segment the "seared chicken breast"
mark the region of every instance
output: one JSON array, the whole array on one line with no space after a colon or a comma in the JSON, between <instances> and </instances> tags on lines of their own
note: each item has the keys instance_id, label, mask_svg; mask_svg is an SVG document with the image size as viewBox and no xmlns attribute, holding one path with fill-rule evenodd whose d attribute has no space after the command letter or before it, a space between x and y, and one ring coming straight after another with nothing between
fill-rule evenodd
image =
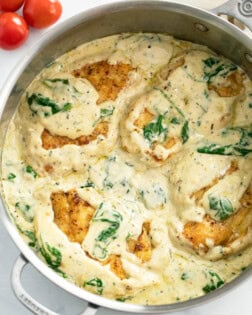
<instances>
[{"instance_id":1,"label":"seared chicken breast","mask_svg":"<svg viewBox=\"0 0 252 315\"><path fill-rule=\"evenodd\" d=\"M95 88L99 94L99 97L96 104L100 104L106 101L112 100L113 102L117 97L120 92L126 85L128 80L128 76L129 72L133 70L133 67L129 64L120 63L116 64L109 64L108 61L103 60L92 64L85 65L81 68L73 71L73 75L78 78L84 78L88 80Z\"/></svg>"}]
</instances>

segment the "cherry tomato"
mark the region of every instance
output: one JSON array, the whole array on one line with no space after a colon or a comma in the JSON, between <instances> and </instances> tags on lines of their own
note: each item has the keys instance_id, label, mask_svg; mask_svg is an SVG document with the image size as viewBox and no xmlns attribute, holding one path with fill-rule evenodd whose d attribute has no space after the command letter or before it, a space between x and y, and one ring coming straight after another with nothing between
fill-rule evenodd
<instances>
[{"instance_id":1,"label":"cherry tomato","mask_svg":"<svg viewBox=\"0 0 252 315\"><path fill-rule=\"evenodd\" d=\"M55 23L60 17L62 13L62 7L61 3L57 0L26 0L25 3L23 10L23 15L28 24L33 27L38 29L47 27Z\"/></svg>"},{"instance_id":2,"label":"cherry tomato","mask_svg":"<svg viewBox=\"0 0 252 315\"><path fill-rule=\"evenodd\" d=\"M19 16L17 13L11 12L5 12L0 15L0 47L7 50L11 50L16 48L22 45L26 40L29 34L29 29L27 24L23 17Z\"/></svg>"},{"instance_id":3,"label":"cherry tomato","mask_svg":"<svg viewBox=\"0 0 252 315\"><path fill-rule=\"evenodd\" d=\"M0 10L5 11L16 11L23 5L24 1L25 0L0 0Z\"/></svg>"}]
</instances>

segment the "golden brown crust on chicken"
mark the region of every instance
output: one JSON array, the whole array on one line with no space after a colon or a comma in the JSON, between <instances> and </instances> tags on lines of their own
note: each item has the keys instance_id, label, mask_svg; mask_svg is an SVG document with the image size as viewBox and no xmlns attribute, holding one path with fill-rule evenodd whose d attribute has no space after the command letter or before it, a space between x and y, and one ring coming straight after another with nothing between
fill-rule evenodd
<instances>
[{"instance_id":1,"label":"golden brown crust on chicken","mask_svg":"<svg viewBox=\"0 0 252 315\"><path fill-rule=\"evenodd\" d=\"M120 92L125 86L128 80L128 73L134 69L130 64L119 63L115 64L110 64L104 60L90 64L85 65L80 69L74 70L73 73L74 76L84 78L91 82L91 83L95 88L99 94L99 99L97 100L97 104L110 100L114 101L117 97Z\"/></svg>"},{"instance_id":2,"label":"golden brown crust on chicken","mask_svg":"<svg viewBox=\"0 0 252 315\"><path fill-rule=\"evenodd\" d=\"M111 254L106 260L102 261L98 260L98 259L93 257L87 252L85 252L86 254L89 258L99 262L102 266L109 264L110 266L110 270L118 277L122 280L127 278L127 275L123 267L122 260L121 262L121 258L119 255Z\"/></svg>"},{"instance_id":3,"label":"golden brown crust on chicken","mask_svg":"<svg viewBox=\"0 0 252 315\"><path fill-rule=\"evenodd\" d=\"M202 222L189 222L185 224L183 232L183 236L188 239L194 248L197 249L202 246L207 250L208 246L207 245L207 240L213 240L215 246L218 245L222 245L227 242L231 234L231 230L225 226L225 224L221 222L218 222L212 219L207 215Z\"/></svg>"},{"instance_id":4,"label":"golden brown crust on chicken","mask_svg":"<svg viewBox=\"0 0 252 315\"><path fill-rule=\"evenodd\" d=\"M169 138L161 145L166 149L170 149L177 144L177 143L181 141L176 137L171 137L173 138ZM155 154L153 152L149 153L148 151L148 153L152 158L154 160L157 162L161 162L165 160L164 159L159 157ZM160 144L158 143L154 143L151 145L151 149L154 150L155 150L156 146ZM170 159L176 152L172 152L174 153L170 153L166 160Z\"/></svg>"},{"instance_id":5,"label":"golden brown crust on chicken","mask_svg":"<svg viewBox=\"0 0 252 315\"><path fill-rule=\"evenodd\" d=\"M110 266L110 270L118 277L122 280L127 278L127 275L123 267L123 265L120 256L113 254L111 254L106 261L102 263L104 265L109 264Z\"/></svg>"},{"instance_id":6,"label":"golden brown crust on chicken","mask_svg":"<svg viewBox=\"0 0 252 315\"><path fill-rule=\"evenodd\" d=\"M135 254L143 263L148 261L151 259L152 251L152 246L149 234L150 230L150 223L148 222L144 222L146 223L143 223L142 231L137 240L132 239L128 239L127 243L127 247L128 251Z\"/></svg>"},{"instance_id":7,"label":"golden brown crust on chicken","mask_svg":"<svg viewBox=\"0 0 252 315\"><path fill-rule=\"evenodd\" d=\"M97 139L97 137L102 135L106 137L108 132L108 123L106 122L100 122L95 128L91 134L89 135L83 135L77 138L73 139L70 138L66 136L53 135L46 129L44 129L41 135L42 145L43 148L47 150L59 148L69 144L72 144L80 146L82 145L86 145L93 141Z\"/></svg>"},{"instance_id":8,"label":"golden brown crust on chicken","mask_svg":"<svg viewBox=\"0 0 252 315\"><path fill-rule=\"evenodd\" d=\"M222 85L217 85L211 84L213 83L208 84L208 89L210 90L214 90L219 96L224 97L233 97L239 95L242 91L244 87L243 83L244 77L240 72L236 71L236 72L231 73L227 78L224 84Z\"/></svg>"},{"instance_id":9,"label":"golden brown crust on chicken","mask_svg":"<svg viewBox=\"0 0 252 315\"><path fill-rule=\"evenodd\" d=\"M173 147L179 140L178 138L174 137L170 138L168 138L163 145L166 149L169 149Z\"/></svg>"},{"instance_id":10,"label":"golden brown crust on chicken","mask_svg":"<svg viewBox=\"0 0 252 315\"><path fill-rule=\"evenodd\" d=\"M227 246L236 240L241 238L247 234L249 228L252 228L252 187L249 187L243 195L240 201L241 205L238 211L225 220L220 222L213 219L207 214L202 222L189 222L185 224L183 232L183 236L192 244L193 248L197 250L201 247L207 252L208 250L208 241L211 240L214 246L220 245Z\"/></svg>"},{"instance_id":11,"label":"golden brown crust on chicken","mask_svg":"<svg viewBox=\"0 0 252 315\"><path fill-rule=\"evenodd\" d=\"M210 184L194 192L190 195L190 198L192 198L195 200L196 204L198 204L200 200L201 200L203 196L209 189L215 185L222 179L227 175L231 175L233 173L238 170L238 166L237 161L233 160L235 161L231 161L231 164L227 171L222 175L221 175L213 180Z\"/></svg>"},{"instance_id":12,"label":"golden brown crust on chicken","mask_svg":"<svg viewBox=\"0 0 252 315\"><path fill-rule=\"evenodd\" d=\"M52 206L54 213L54 221L59 228L65 233L70 241L75 242L82 243L88 231L89 227L89 223L94 215L95 209L88 203L85 200L81 199L75 190L71 190L67 192L61 191L51 193L51 200Z\"/></svg>"},{"instance_id":13,"label":"golden brown crust on chicken","mask_svg":"<svg viewBox=\"0 0 252 315\"><path fill-rule=\"evenodd\" d=\"M137 120L135 120L134 125L139 128L142 129L149 123L154 119L154 115L151 113L145 108L144 111L141 112Z\"/></svg>"}]
</instances>

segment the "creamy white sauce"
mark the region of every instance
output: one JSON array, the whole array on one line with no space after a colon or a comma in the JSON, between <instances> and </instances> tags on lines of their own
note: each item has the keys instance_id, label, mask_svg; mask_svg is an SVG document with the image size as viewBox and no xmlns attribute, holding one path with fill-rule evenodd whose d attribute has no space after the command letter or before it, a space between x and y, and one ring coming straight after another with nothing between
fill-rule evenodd
<instances>
[{"instance_id":1,"label":"creamy white sauce","mask_svg":"<svg viewBox=\"0 0 252 315\"><path fill-rule=\"evenodd\" d=\"M151 304L165 304L190 299L206 293L206 287L213 281L216 286L219 278L225 283L230 281L252 262L252 230L243 239L232 243L228 249L236 254L227 257L222 254L222 246L213 247L212 239L207 240L212 255L198 256L181 237L184 224L189 221L201 222L205 214L215 215L209 207L209 195L221 195L231 201L235 212L240 207L239 200L251 183L252 171L251 153L243 157L206 154L196 152L198 148L210 143L225 145L239 141L240 134L232 130L223 138L222 129L229 126L249 126L252 122L252 83L246 76L244 80L244 89L238 96L220 97L214 90L209 90L204 75L204 59L218 58L225 63L231 63L222 57L216 55L205 47L177 40L167 35L147 34L122 34L100 39L83 45L57 59L53 65L43 70L28 88L22 99L17 112L9 126L3 153L3 183L6 201L14 223L26 240L41 256L44 248L48 255L47 243L62 254L61 262L56 271L78 285L94 292L113 299L120 298L132 303ZM108 226L104 221L92 220L87 234L82 244L71 242L54 222L54 215L50 199L51 192L66 191L75 188L78 194L98 211L102 206L103 218L114 221L115 213L120 213L119 226L114 238L105 243L97 240L98 235ZM74 78L71 71L93 62L106 60L113 65L121 62L133 65L128 82L115 101L107 101L97 106L98 93L88 80ZM112 114L105 118L109 125L108 135L82 146L66 145L61 148L46 150L41 147L41 132L47 128L51 133L74 139L83 135L89 135L101 118L101 109L109 110ZM144 263L134 254L127 250L126 241L128 237L136 238L142 233L142 223L149 221L152 246L151 259ZM153 148L143 132L133 124L145 108L155 116L164 117L161 125L163 132L158 132L150 139L161 142ZM71 108L52 115L50 108L36 105L28 106L27 95L40 94L51 99L62 108L70 102ZM127 278L121 280L106 266L91 258L103 260L110 254L120 255ZM229 168L232 161L236 161L240 170L225 177L206 192L199 205L190 197L192 193L210 184L217 177L221 177ZM185 65L173 70L166 79L160 79L159 74L167 68L172 59L184 55ZM169 137L183 137L173 148L166 148L162 145L167 131ZM53 172L48 174L44 167L48 164L53 165ZM51 82L52 79L68 80L67 85L59 81ZM182 136L186 121L188 125L187 133ZM102 281L88 284L93 279ZM151 153L160 159L154 160ZM251 143L245 147L251 149Z\"/></svg>"}]
</instances>

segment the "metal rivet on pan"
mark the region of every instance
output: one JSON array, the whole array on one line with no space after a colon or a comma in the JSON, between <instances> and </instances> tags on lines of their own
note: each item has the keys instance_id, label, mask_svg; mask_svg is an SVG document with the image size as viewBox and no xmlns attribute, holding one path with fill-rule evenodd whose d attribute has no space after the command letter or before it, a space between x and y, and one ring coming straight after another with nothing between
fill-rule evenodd
<instances>
[{"instance_id":1,"label":"metal rivet on pan","mask_svg":"<svg viewBox=\"0 0 252 315\"><path fill-rule=\"evenodd\" d=\"M252 64L252 54L248 53L245 53L245 58L248 62Z\"/></svg>"},{"instance_id":2,"label":"metal rivet on pan","mask_svg":"<svg viewBox=\"0 0 252 315\"><path fill-rule=\"evenodd\" d=\"M207 32L208 30L208 28L204 25L200 23L195 23L194 25L196 29L202 32Z\"/></svg>"}]
</instances>

